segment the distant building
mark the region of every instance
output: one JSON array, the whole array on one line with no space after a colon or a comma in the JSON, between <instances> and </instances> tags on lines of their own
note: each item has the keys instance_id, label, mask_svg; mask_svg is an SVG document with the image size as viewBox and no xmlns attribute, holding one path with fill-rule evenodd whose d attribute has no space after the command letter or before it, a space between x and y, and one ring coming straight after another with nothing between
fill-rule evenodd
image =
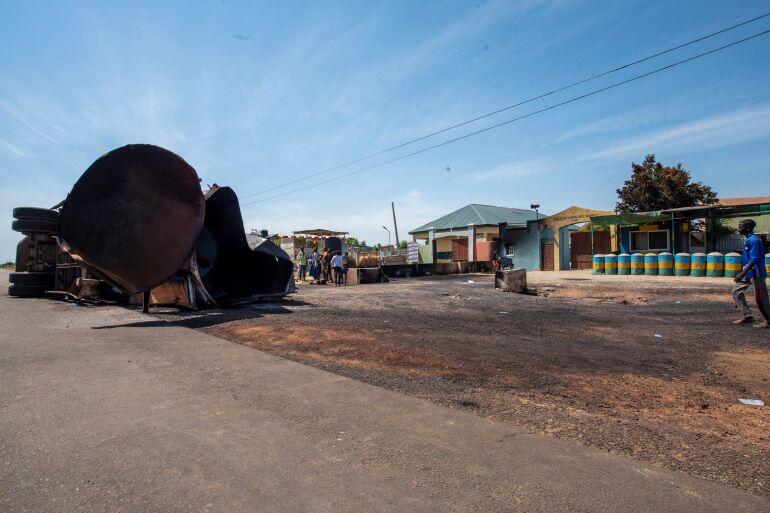
<instances>
[{"instance_id":1,"label":"distant building","mask_svg":"<svg viewBox=\"0 0 770 513\"><path fill-rule=\"evenodd\" d=\"M425 242L420 247L420 262L473 261L491 261L497 256L504 262L529 270L563 270L588 268L595 245L609 252L611 247L617 245L612 229L595 234L587 224L592 215L613 214L609 211L592 210L574 206L547 217L533 210L471 204L410 231L414 241Z\"/></svg>"},{"instance_id":2,"label":"distant building","mask_svg":"<svg viewBox=\"0 0 770 513\"><path fill-rule=\"evenodd\" d=\"M415 242L425 241L426 249L420 251L420 257L423 262L476 261L491 261L499 254L509 255L520 254L517 264L529 268L538 268L538 232L537 223L538 213L532 210L519 209L477 204L470 204L414 229L409 232ZM501 228L511 235L503 238L508 240L501 244ZM530 255L534 255L534 263L529 259Z\"/></svg>"},{"instance_id":3,"label":"distant building","mask_svg":"<svg viewBox=\"0 0 770 513\"><path fill-rule=\"evenodd\" d=\"M589 223L592 216L611 215L615 212L588 209L574 205L564 210L540 219L541 234L546 234L541 238L540 255L540 269L551 271L587 269L591 268L591 256L596 253L608 253L617 249L617 239L615 230L605 228L597 232Z\"/></svg>"}]
</instances>

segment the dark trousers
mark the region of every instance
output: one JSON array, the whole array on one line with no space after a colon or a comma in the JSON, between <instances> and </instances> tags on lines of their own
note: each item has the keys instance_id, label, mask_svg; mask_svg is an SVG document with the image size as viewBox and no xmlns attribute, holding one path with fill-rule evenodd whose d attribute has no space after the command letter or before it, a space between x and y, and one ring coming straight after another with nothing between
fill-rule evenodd
<instances>
[{"instance_id":1,"label":"dark trousers","mask_svg":"<svg viewBox=\"0 0 770 513\"><path fill-rule=\"evenodd\" d=\"M738 283L734 288L732 294L737 306L741 309L742 315L750 317L751 313L745 295L746 290L753 284L754 288L755 301L760 312L766 321L770 322L770 301L768 297L768 291L765 278L760 277Z\"/></svg>"}]
</instances>

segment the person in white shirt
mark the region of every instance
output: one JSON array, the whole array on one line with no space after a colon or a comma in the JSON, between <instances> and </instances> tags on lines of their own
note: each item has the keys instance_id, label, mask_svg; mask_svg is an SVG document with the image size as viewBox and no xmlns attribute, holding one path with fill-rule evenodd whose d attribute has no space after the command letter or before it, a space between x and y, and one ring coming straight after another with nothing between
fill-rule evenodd
<instances>
[{"instance_id":1,"label":"person in white shirt","mask_svg":"<svg viewBox=\"0 0 770 513\"><path fill-rule=\"evenodd\" d=\"M338 286L342 284L342 272L343 270L342 257L338 251L332 258L331 263L332 269L334 273L334 277L333 278L335 286Z\"/></svg>"}]
</instances>

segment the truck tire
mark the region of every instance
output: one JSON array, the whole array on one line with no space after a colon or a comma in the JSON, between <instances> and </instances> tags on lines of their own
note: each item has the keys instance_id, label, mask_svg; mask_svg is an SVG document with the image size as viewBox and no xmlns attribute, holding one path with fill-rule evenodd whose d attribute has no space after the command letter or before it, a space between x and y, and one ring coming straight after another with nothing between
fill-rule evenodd
<instances>
[{"instance_id":1,"label":"truck tire","mask_svg":"<svg viewBox=\"0 0 770 513\"><path fill-rule=\"evenodd\" d=\"M57 231L57 223L46 220L21 219L17 220L14 220L12 224L12 230L23 233L42 233L55 235Z\"/></svg>"},{"instance_id":2,"label":"truck tire","mask_svg":"<svg viewBox=\"0 0 770 513\"><path fill-rule=\"evenodd\" d=\"M16 219L42 220L58 223L59 219L59 212L55 210L33 207L17 207L13 209L13 217Z\"/></svg>"},{"instance_id":3,"label":"truck tire","mask_svg":"<svg viewBox=\"0 0 770 513\"><path fill-rule=\"evenodd\" d=\"M54 273L36 272L25 272L23 273L10 273L9 280L11 284L28 286L41 287L48 289L52 289L54 285Z\"/></svg>"},{"instance_id":4,"label":"truck tire","mask_svg":"<svg viewBox=\"0 0 770 513\"><path fill-rule=\"evenodd\" d=\"M15 272L26 272L28 269L28 262L30 253L29 244L30 244L28 236L25 236L17 245L16 257L15 264Z\"/></svg>"},{"instance_id":5,"label":"truck tire","mask_svg":"<svg viewBox=\"0 0 770 513\"><path fill-rule=\"evenodd\" d=\"M28 298L33 297L42 297L45 293L45 288L42 287L29 285L11 284L8 289L8 294L11 296Z\"/></svg>"}]
</instances>

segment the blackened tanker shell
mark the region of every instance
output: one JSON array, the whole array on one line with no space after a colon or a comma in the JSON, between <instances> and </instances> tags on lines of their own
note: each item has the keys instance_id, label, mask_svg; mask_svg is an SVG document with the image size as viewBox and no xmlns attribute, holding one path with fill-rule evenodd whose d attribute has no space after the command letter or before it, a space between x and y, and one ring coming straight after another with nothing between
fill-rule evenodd
<instances>
[{"instance_id":1,"label":"blackened tanker shell","mask_svg":"<svg viewBox=\"0 0 770 513\"><path fill-rule=\"evenodd\" d=\"M175 274L192 253L196 239L202 228L205 214L205 203L196 171L178 155L160 147L144 144L134 144L115 149L96 160L77 181L62 207L58 236L63 247L110 280L130 293L146 291L164 282Z\"/></svg>"}]
</instances>

